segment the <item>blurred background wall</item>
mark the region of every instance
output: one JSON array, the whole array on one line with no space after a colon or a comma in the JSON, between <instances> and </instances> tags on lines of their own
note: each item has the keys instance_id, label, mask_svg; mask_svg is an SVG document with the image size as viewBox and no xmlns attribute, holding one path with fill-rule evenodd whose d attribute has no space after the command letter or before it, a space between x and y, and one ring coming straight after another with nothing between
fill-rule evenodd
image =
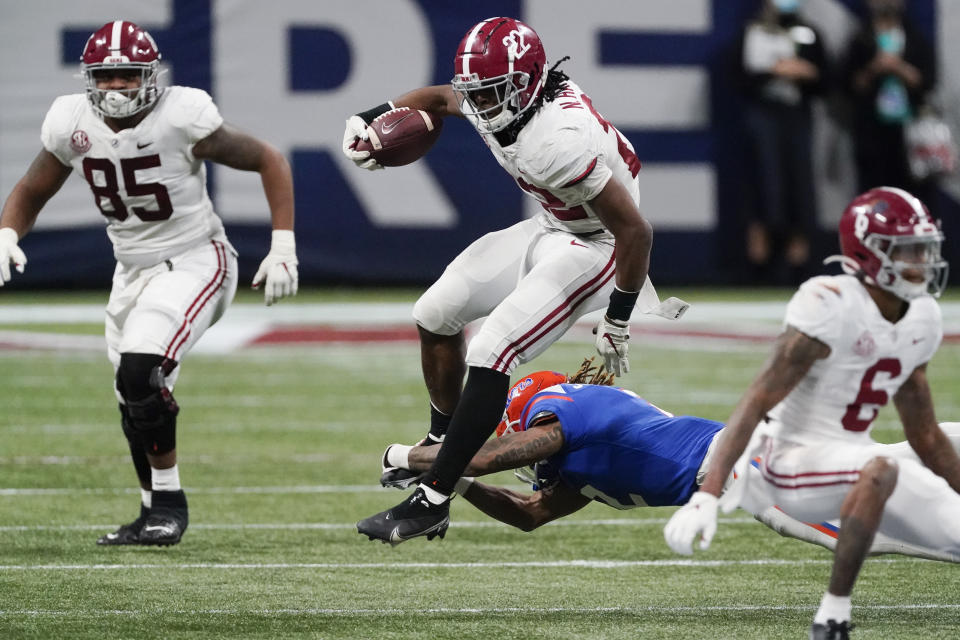
<instances>
[{"instance_id":1,"label":"blurred background wall","mask_svg":"<svg viewBox=\"0 0 960 640\"><path fill-rule=\"evenodd\" d=\"M476 237L534 214L538 205L522 194L465 121L448 119L441 139L425 159L406 167L373 173L357 170L340 152L344 118L419 86L450 81L454 54L461 37L476 21L496 14L520 17L540 33L550 62L570 56L562 68L591 96L601 112L631 140L643 164L641 183L642 209L655 226L652 274L662 284L753 284L744 265L743 185L752 178L743 168L739 97L730 72L737 37L760 0L491 0L476 4L433 0L154 0L138 2L110 0L0 0L0 196L5 198L40 148L39 127L54 96L83 91L77 61L88 34L117 17L139 23L154 35L165 61L165 83L200 87L212 94L226 120L271 142L286 153L294 169L301 282L310 284L423 284L437 277L447 262ZM36 227L22 242L30 267L10 284L16 287L107 287L114 261L87 184L74 175L41 214ZM815 156L819 217L813 252L819 258L835 251L834 223L854 191L849 139L842 121L833 116L829 100L817 106ZM248 279L269 247L269 217L258 176L215 166L210 173L213 200L241 257L241 278ZM956 130L960 112L960 3L955 0L908 0L908 15L936 46L940 67L940 97ZM808 0L802 13L820 29L831 55L837 57L864 10L862 0ZM960 184L945 180L933 206L949 234L945 254L960 265Z\"/></svg>"}]
</instances>

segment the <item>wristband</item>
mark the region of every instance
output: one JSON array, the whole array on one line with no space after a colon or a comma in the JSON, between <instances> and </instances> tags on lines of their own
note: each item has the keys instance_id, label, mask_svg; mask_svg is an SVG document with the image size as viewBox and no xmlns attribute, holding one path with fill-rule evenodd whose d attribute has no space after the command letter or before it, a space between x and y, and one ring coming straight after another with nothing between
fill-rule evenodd
<instances>
[{"instance_id":1,"label":"wristband","mask_svg":"<svg viewBox=\"0 0 960 640\"><path fill-rule=\"evenodd\" d=\"M392 101L387 102L365 111L356 114L368 125L379 116L394 109Z\"/></svg>"},{"instance_id":2,"label":"wristband","mask_svg":"<svg viewBox=\"0 0 960 640\"><path fill-rule=\"evenodd\" d=\"M466 493L475 481L474 477L460 477L457 481L454 487L454 492L462 496Z\"/></svg>"},{"instance_id":3,"label":"wristband","mask_svg":"<svg viewBox=\"0 0 960 640\"><path fill-rule=\"evenodd\" d=\"M606 312L606 316L611 319L625 322L629 320L633 309L639 296L639 291L628 292L620 290L616 285L610 295L610 301Z\"/></svg>"},{"instance_id":4,"label":"wristband","mask_svg":"<svg viewBox=\"0 0 960 640\"><path fill-rule=\"evenodd\" d=\"M287 251L291 253L295 253L295 236L293 230L282 230L276 229L272 231L271 238L271 251L277 250L281 251Z\"/></svg>"}]
</instances>

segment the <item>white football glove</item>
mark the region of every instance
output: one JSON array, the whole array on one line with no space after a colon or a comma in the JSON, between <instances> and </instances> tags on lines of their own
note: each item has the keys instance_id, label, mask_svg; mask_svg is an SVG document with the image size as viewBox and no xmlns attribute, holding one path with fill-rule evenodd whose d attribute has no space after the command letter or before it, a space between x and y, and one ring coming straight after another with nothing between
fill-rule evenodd
<instances>
[{"instance_id":1,"label":"white football glove","mask_svg":"<svg viewBox=\"0 0 960 640\"><path fill-rule=\"evenodd\" d=\"M370 156L369 151L356 151L356 145L359 140L368 140L367 124L359 115L354 115L346 120L346 124L342 146L343 153L359 167L365 169L373 171L385 168Z\"/></svg>"},{"instance_id":2,"label":"white football glove","mask_svg":"<svg viewBox=\"0 0 960 640\"><path fill-rule=\"evenodd\" d=\"M264 296L265 304L269 306L284 297L296 295L298 288L298 275L297 266L298 262L295 251L295 240L293 230L273 230L272 235L271 249L261 263L252 281L252 287L256 290L265 279Z\"/></svg>"},{"instance_id":3,"label":"white football glove","mask_svg":"<svg viewBox=\"0 0 960 640\"><path fill-rule=\"evenodd\" d=\"M596 348L598 352L604 359L604 364L607 370L619 376L629 372L628 351L629 327L627 322L609 318L605 315L593 331L596 336Z\"/></svg>"},{"instance_id":4,"label":"white football glove","mask_svg":"<svg viewBox=\"0 0 960 640\"><path fill-rule=\"evenodd\" d=\"M718 498L709 492L697 491L691 498L688 503L675 512L664 528L664 537L668 545L674 552L684 555L693 555L692 544L699 534L701 538L700 547L703 551L709 547L717 528L717 520Z\"/></svg>"},{"instance_id":5,"label":"white football glove","mask_svg":"<svg viewBox=\"0 0 960 640\"><path fill-rule=\"evenodd\" d=\"M2 286L11 279L10 263L13 263L17 272L23 273L27 260L25 255L19 247L17 243L19 238L18 233L11 227L0 228L0 286Z\"/></svg>"}]
</instances>

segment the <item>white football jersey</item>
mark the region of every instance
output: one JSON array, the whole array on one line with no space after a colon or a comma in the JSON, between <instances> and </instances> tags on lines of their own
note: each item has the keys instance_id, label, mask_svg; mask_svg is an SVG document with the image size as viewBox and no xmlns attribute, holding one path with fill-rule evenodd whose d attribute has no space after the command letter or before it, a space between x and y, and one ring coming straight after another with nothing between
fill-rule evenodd
<instances>
[{"instance_id":1,"label":"white football jersey","mask_svg":"<svg viewBox=\"0 0 960 640\"><path fill-rule=\"evenodd\" d=\"M92 110L84 93L62 96L54 101L43 123L41 137L44 148L66 165L70 165L90 186L95 204L106 218L107 230L117 261L138 266L152 265L210 238L225 239L222 222L215 214L206 189L206 172L203 162L192 155L193 145L219 128L224 122L210 96L200 89L173 86L165 89L148 115L135 127L115 132Z\"/></svg>"},{"instance_id":2,"label":"white football jersey","mask_svg":"<svg viewBox=\"0 0 960 640\"><path fill-rule=\"evenodd\" d=\"M637 175L641 165L629 141L595 110L590 99L572 82L568 81L556 99L543 105L520 131L515 142L502 148L492 133L483 136L498 162L517 182L524 191L540 202L544 210L537 218L545 225L575 233L590 233L604 228L587 202L598 196L611 177L621 182L635 202L639 205L639 186Z\"/></svg>"},{"instance_id":3,"label":"white football jersey","mask_svg":"<svg viewBox=\"0 0 960 640\"><path fill-rule=\"evenodd\" d=\"M886 320L863 285L852 275L817 276L804 283L794 295L787 308L785 324L830 346L829 357L817 361L793 390L769 414L771 419L764 432L782 438L807 442L813 440L838 439L862 442L868 435L879 409L887 404L916 367L928 362L933 356L942 340L942 320L939 306L932 297L922 297L912 301L905 316L894 324Z\"/></svg>"}]
</instances>

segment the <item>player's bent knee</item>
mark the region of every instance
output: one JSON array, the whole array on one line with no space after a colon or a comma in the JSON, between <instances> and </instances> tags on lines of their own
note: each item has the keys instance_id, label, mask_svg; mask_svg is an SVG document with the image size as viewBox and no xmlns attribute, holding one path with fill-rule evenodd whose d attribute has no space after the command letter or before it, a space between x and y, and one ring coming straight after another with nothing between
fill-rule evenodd
<instances>
[{"instance_id":1,"label":"player's bent knee","mask_svg":"<svg viewBox=\"0 0 960 640\"><path fill-rule=\"evenodd\" d=\"M434 334L445 336L457 335L462 329L464 325L455 318L450 318L444 311L442 304L436 302L425 293L415 304L413 310L413 318L419 328Z\"/></svg>"},{"instance_id":2,"label":"player's bent knee","mask_svg":"<svg viewBox=\"0 0 960 640\"><path fill-rule=\"evenodd\" d=\"M868 482L870 487L874 490L887 496L892 493L896 485L899 469L897 462L892 458L882 456L878 456L870 460L860 471L860 479Z\"/></svg>"}]
</instances>

